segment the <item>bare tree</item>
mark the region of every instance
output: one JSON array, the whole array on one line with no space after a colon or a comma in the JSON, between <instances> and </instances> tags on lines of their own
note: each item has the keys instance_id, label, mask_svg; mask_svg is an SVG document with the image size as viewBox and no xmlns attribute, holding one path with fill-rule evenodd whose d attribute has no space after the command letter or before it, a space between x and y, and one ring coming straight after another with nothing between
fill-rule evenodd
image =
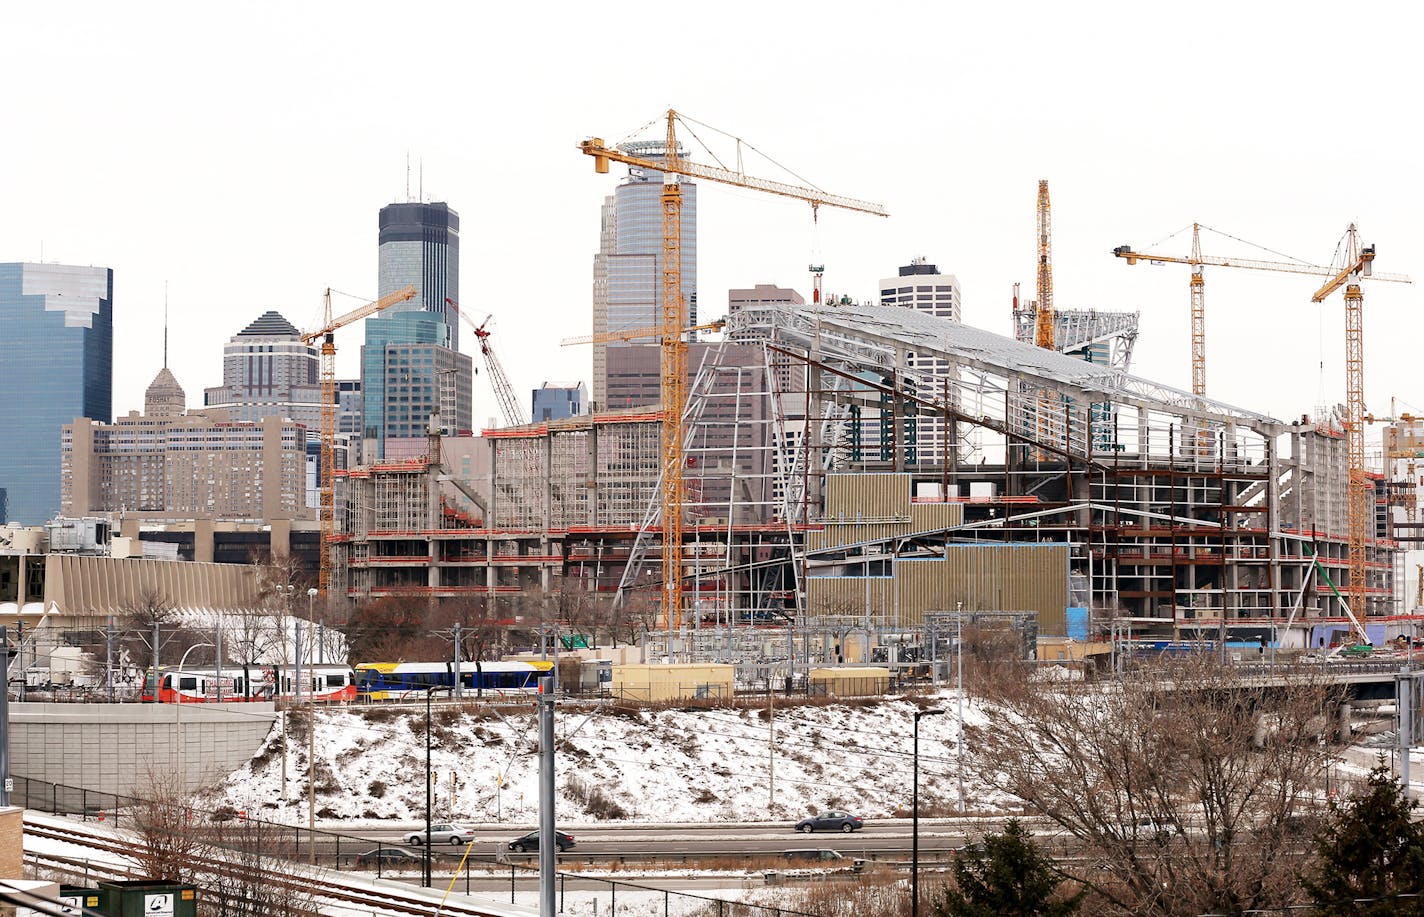
<instances>
[{"instance_id":1,"label":"bare tree","mask_svg":"<svg viewBox=\"0 0 1424 917\"><path fill-rule=\"evenodd\" d=\"M292 844L288 833L271 824L251 821L238 817L215 824L211 830L211 843L227 866L206 876L205 899L212 917L250 917L255 914L270 917L305 917L321 913L315 899L300 883L301 868L291 862ZM288 874L292 881L274 882L268 877L278 855L284 858L277 868Z\"/></svg>"},{"instance_id":2,"label":"bare tree","mask_svg":"<svg viewBox=\"0 0 1424 917\"><path fill-rule=\"evenodd\" d=\"M1010 690L991 690L983 702L988 722L966 729L970 765L985 785L1022 801L1027 811L1041 815L1078 841L1087 859L1098 864L1078 877L1097 899L1093 912L1165 915L1228 913L1287 904L1298 898L1298 861L1306 843L1294 830L1324 807L1318 788L1327 756L1322 734L1337 693L1321 681L1306 676L1284 687L1258 684L1205 660L1173 663L1152 674L1102 686L1077 683L1019 686Z\"/></svg>"},{"instance_id":3,"label":"bare tree","mask_svg":"<svg viewBox=\"0 0 1424 917\"><path fill-rule=\"evenodd\" d=\"M475 662L477 675L475 681L477 696L482 696L483 669L482 664L502 641L505 628L494 609L490 596L472 595L446 601L439 606L436 613L437 623L447 628L446 632L453 640L454 633L453 628L457 623L460 627L460 659Z\"/></svg>"},{"instance_id":4,"label":"bare tree","mask_svg":"<svg viewBox=\"0 0 1424 917\"><path fill-rule=\"evenodd\" d=\"M141 667L151 667L156 655L161 665L176 665L186 651L202 642L202 636L183 625L179 609L169 601L160 589L153 587L143 590L125 605L120 627L123 635L119 645L133 663ZM155 631L158 635L155 649Z\"/></svg>"},{"instance_id":5,"label":"bare tree","mask_svg":"<svg viewBox=\"0 0 1424 917\"><path fill-rule=\"evenodd\" d=\"M187 883L195 881L194 867L205 846L201 831L196 823L194 800L182 785L182 776L174 772L154 770L147 778L143 799L134 808L132 825L137 836L133 854L143 873L152 879L176 883Z\"/></svg>"},{"instance_id":6,"label":"bare tree","mask_svg":"<svg viewBox=\"0 0 1424 917\"><path fill-rule=\"evenodd\" d=\"M214 917L250 917L256 915L295 917L320 913L310 892L303 889L291 861L270 859L290 852L289 836L272 825L249 821L228 807L213 809L201 801L198 794L185 790L178 775L171 773L148 777L145 799L135 805L133 825L138 838L132 853L145 874L155 880L198 885L204 889L204 900ZM272 880L274 870L284 875L281 881Z\"/></svg>"}]
</instances>

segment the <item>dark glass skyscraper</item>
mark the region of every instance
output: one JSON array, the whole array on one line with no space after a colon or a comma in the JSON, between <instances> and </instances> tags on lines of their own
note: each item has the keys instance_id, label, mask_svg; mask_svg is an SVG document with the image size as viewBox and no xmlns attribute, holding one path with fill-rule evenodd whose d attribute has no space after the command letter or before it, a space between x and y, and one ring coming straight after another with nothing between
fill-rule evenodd
<instances>
[{"instance_id":1,"label":"dark glass skyscraper","mask_svg":"<svg viewBox=\"0 0 1424 917\"><path fill-rule=\"evenodd\" d=\"M418 292L415 298L386 310L385 315L408 311L423 311L438 314L450 328L450 348L459 349L459 320L447 303L446 298L459 302L459 215L444 203L394 203L382 208L379 215L379 296L383 297L408 285L413 285Z\"/></svg>"},{"instance_id":2,"label":"dark glass skyscraper","mask_svg":"<svg viewBox=\"0 0 1424 917\"><path fill-rule=\"evenodd\" d=\"M7 515L0 520L23 525L39 525L53 518L60 509L61 427L79 417L112 422L112 271L107 268L28 263L0 263L0 405L0 424L9 445L0 451L0 489Z\"/></svg>"},{"instance_id":3,"label":"dark glass skyscraper","mask_svg":"<svg viewBox=\"0 0 1424 917\"><path fill-rule=\"evenodd\" d=\"M459 216L445 203L394 203L382 208L379 215L379 293L382 297L409 285L416 287L418 295L367 320L362 359L363 430L362 457L366 462L425 453L432 414L439 410L439 426L450 431L470 430L473 362L458 351L459 317L446 299L459 303Z\"/></svg>"}]
</instances>

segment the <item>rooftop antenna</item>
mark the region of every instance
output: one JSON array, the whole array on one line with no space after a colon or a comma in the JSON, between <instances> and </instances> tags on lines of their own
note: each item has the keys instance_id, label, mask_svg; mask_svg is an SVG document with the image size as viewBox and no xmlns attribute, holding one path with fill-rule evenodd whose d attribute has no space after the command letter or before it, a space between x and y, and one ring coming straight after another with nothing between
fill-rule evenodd
<instances>
[{"instance_id":1,"label":"rooftop antenna","mask_svg":"<svg viewBox=\"0 0 1424 917\"><path fill-rule=\"evenodd\" d=\"M423 191L423 156L419 160L418 183L419 201L424 204L425 201Z\"/></svg>"},{"instance_id":2,"label":"rooftop antenna","mask_svg":"<svg viewBox=\"0 0 1424 917\"><path fill-rule=\"evenodd\" d=\"M410 158L409 151L406 152L406 185L405 190L407 203L411 202L410 189Z\"/></svg>"},{"instance_id":3,"label":"rooftop antenna","mask_svg":"<svg viewBox=\"0 0 1424 917\"><path fill-rule=\"evenodd\" d=\"M163 368L168 368L168 281L165 280L164 319L163 352Z\"/></svg>"}]
</instances>

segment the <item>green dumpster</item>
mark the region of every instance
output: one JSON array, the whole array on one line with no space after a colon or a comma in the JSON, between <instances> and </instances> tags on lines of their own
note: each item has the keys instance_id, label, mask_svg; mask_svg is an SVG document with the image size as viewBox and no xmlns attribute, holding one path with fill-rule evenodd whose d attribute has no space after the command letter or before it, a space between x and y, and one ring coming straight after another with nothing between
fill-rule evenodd
<instances>
[{"instance_id":1,"label":"green dumpster","mask_svg":"<svg viewBox=\"0 0 1424 917\"><path fill-rule=\"evenodd\" d=\"M60 904L68 914L80 915L84 910L107 912L105 904L108 896L107 890L102 889L71 885L62 885L60 889Z\"/></svg>"},{"instance_id":2,"label":"green dumpster","mask_svg":"<svg viewBox=\"0 0 1424 917\"><path fill-rule=\"evenodd\" d=\"M108 893L104 912L111 917L196 917L197 907L197 894L194 886L163 882L135 881L99 882L99 891Z\"/></svg>"}]
</instances>

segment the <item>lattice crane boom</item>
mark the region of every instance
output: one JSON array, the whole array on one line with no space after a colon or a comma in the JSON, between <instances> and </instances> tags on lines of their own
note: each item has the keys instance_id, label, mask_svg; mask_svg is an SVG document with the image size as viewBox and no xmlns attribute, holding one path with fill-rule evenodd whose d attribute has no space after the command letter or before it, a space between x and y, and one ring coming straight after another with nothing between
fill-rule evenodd
<instances>
[{"instance_id":1,"label":"lattice crane boom","mask_svg":"<svg viewBox=\"0 0 1424 917\"><path fill-rule=\"evenodd\" d=\"M319 562L319 588L325 598L330 581L330 541L334 533L334 442L336 431L337 405L334 331L417 296L418 292L414 286L408 286L335 318L332 317L330 288L325 292L323 327L300 335L309 346L320 339L319 358L320 396L321 400L319 517L320 529Z\"/></svg>"},{"instance_id":2,"label":"lattice crane boom","mask_svg":"<svg viewBox=\"0 0 1424 917\"><path fill-rule=\"evenodd\" d=\"M580 151L594 158L595 172L608 174L610 162L618 162L663 174L661 270L661 346L660 381L662 416L662 491L660 496L662 533L662 609L665 626L673 630L681 627L683 608L683 509L686 499L683 421L687 398L687 342L682 330L689 326L687 304L682 289L681 264L681 223L682 193L676 175L752 189L809 202L814 215L822 205L888 217L883 205L827 193L821 190L748 176L743 172L695 163L682 157L676 136L677 112L667 110L665 144L662 160L637 156L605 144L601 137L582 141Z\"/></svg>"},{"instance_id":3,"label":"lattice crane boom","mask_svg":"<svg viewBox=\"0 0 1424 917\"><path fill-rule=\"evenodd\" d=\"M458 313L460 317L471 329L477 338L488 376L502 415L507 425L516 426L528 423L520 406L520 402L493 348L490 338L491 333L486 327L493 316L489 316L478 326L454 300L447 297L446 302Z\"/></svg>"},{"instance_id":4,"label":"lattice crane boom","mask_svg":"<svg viewBox=\"0 0 1424 917\"><path fill-rule=\"evenodd\" d=\"M1051 216L1048 180L1040 180L1038 188L1037 215L1038 241L1037 291L1038 295L1035 342L1038 347L1055 350L1055 318L1052 299L1051 238Z\"/></svg>"},{"instance_id":5,"label":"lattice crane boom","mask_svg":"<svg viewBox=\"0 0 1424 917\"><path fill-rule=\"evenodd\" d=\"M1193 395L1206 396L1206 352L1204 326L1204 277L1203 266L1211 266L1323 276L1337 275L1335 268L1299 262L1282 262L1266 260L1204 256L1200 247L1200 229L1209 228L1193 222L1192 249L1189 256L1171 256L1134 251L1129 245L1116 247L1112 253L1132 265L1138 262L1185 264L1192 268L1190 280L1191 310L1192 389ZM1409 282L1408 276L1393 274L1375 274L1374 279L1396 282Z\"/></svg>"},{"instance_id":6,"label":"lattice crane boom","mask_svg":"<svg viewBox=\"0 0 1424 917\"><path fill-rule=\"evenodd\" d=\"M660 325L565 338L561 342L561 346L569 346L624 341L661 336L664 330ZM719 331L726 327L726 320L719 320L714 322L681 328L678 333L687 333L701 331Z\"/></svg>"}]
</instances>

